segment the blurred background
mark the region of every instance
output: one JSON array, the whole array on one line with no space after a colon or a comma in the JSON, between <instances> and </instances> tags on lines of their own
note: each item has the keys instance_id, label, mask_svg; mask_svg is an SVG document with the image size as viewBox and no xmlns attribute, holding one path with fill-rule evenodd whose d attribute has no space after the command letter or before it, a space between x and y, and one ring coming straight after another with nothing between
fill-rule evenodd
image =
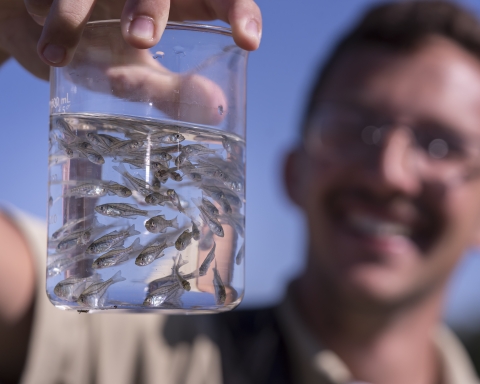
<instances>
[{"instance_id":1,"label":"blurred background","mask_svg":"<svg viewBox=\"0 0 480 384\"><path fill-rule=\"evenodd\" d=\"M280 299L289 280L301 271L304 265L305 234L302 219L285 195L281 175L284 153L297 140L298 128L311 84L318 67L333 45L366 8L379 1L367 0L343 0L338 2L323 0L303 0L294 7L291 0L257 0L265 18L261 50L250 55L248 76L247 129L247 212L246 295L241 307L253 307L275 302ZM31 75L11 59L0 68L0 125L2 134L0 140L0 202L13 204L29 213L46 220L47 196L48 115L49 85ZM467 253L452 281L445 312L446 321L464 335L480 331L480 250L473 250ZM480 17L480 2L476 0L458 1Z\"/></svg>"}]
</instances>

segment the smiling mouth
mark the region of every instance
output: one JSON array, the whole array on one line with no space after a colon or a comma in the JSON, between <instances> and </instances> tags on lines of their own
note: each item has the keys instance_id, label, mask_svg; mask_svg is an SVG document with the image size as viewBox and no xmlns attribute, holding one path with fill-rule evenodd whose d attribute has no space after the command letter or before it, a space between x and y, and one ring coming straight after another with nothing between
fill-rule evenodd
<instances>
[{"instance_id":1,"label":"smiling mouth","mask_svg":"<svg viewBox=\"0 0 480 384\"><path fill-rule=\"evenodd\" d=\"M353 240L360 241L365 245L383 248L389 247L400 242L410 244L424 253L431 247L441 231L441 224L443 220L428 207L420 207L420 204L415 204L407 199L391 199L385 200L377 199L373 196L364 197L364 193L360 194L350 192L346 193L339 192L335 194L328 207L329 221L336 227L335 231L339 231Z\"/></svg>"},{"instance_id":2,"label":"smiling mouth","mask_svg":"<svg viewBox=\"0 0 480 384\"><path fill-rule=\"evenodd\" d=\"M393 221L385 220L366 214L353 213L346 216L346 222L350 229L360 235L371 237L381 238L393 236L411 237L412 229L407 225Z\"/></svg>"}]
</instances>

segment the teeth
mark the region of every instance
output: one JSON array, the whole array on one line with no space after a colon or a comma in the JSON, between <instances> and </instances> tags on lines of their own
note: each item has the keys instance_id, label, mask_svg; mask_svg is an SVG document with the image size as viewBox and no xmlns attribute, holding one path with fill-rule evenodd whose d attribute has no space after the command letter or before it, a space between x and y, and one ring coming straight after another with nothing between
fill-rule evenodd
<instances>
[{"instance_id":1,"label":"teeth","mask_svg":"<svg viewBox=\"0 0 480 384\"><path fill-rule=\"evenodd\" d=\"M364 234L372 236L381 237L397 235L402 236L409 236L411 232L410 228L402 224L397 223L378 219L371 216L359 215L350 215L348 219L349 224L356 230Z\"/></svg>"}]
</instances>

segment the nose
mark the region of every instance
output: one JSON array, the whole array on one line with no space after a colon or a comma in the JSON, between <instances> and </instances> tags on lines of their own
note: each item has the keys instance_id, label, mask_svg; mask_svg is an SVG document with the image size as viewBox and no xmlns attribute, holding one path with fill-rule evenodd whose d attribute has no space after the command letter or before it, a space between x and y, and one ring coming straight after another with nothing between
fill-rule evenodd
<instances>
[{"instance_id":1,"label":"nose","mask_svg":"<svg viewBox=\"0 0 480 384\"><path fill-rule=\"evenodd\" d=\"M384 193L402 193L408 195L416 195L420 190L421 184L416 163L416 150L412 145L413 139L412 134L409 128L404 126L394 126L385 133L381 145L380 151L373 164L369 167L368 178L373 188Z\"/></svg>"}]
</instances>

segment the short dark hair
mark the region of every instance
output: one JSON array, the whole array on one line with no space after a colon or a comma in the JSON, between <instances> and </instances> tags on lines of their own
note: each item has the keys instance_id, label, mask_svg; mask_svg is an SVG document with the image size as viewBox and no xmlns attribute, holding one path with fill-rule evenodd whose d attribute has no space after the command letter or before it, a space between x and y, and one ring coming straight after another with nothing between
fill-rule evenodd
<instances>
[{"instance_id":1,"label":"short dark hair","mask_svg":"<svg viewBox=\"0 0 480 384\"><path fill-rule=\"evenodd\" d=\"M340 56L348 50L362 46L369 45L378 46L397 51L411 51L424 41L427 36L438 35L450 39L480 59L480 24L476 17L460 6L451 2L443 0L420 0L416 1L391 2L375 6L367 11L358 24L340 40L324 63L310 94L310 98L305 112L303 128L316 106L316 98L336 64Z\"/></svg>"}]
</instances>

